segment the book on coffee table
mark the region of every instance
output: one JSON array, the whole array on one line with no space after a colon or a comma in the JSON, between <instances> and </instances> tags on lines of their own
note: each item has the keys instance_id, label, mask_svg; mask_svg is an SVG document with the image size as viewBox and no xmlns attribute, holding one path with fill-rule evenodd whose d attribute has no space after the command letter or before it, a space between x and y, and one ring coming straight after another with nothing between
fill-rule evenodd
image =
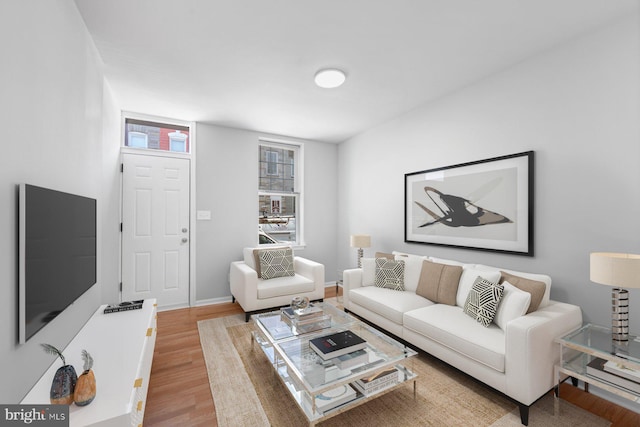
<instances>
[{"instance_id":1,"label":"book on coffee table","mask_svg":"<svg viewBox=\"0 0 640 427\"><path fill-rule=\"evenodd\" d=\"M303 309L294 309L290 307L281 308L281 312L290 319L303 320L311 319L317 317L324 315L324 311L319 307L314 305L310 305Z\"/></svg>"},{"instance_id":2,"label":"book on coffee table","mask_svg":"<svg viewBox=\"0 0 640 427\"><path fill-rule=\"evenodd\" d=\"M587 364L586 370L588 375L612 383L636 393L640 393L640 383L636 380L632 380L624 377L617 373L612 373L611 370L612 370L611 365L614 363L600 358L596 358Z\"/></svg>"},{"instance_id":3,"label":"book on coffee table","mask_svg":"<svg viewBox=\"0 0 640 427\"><path fill-rule=\"evenodd\" d=\"M324 413L354 399L357 395L355 390L348 384L346 384L327 391L315 397L316 408L320 413Z\"/></svg>"},{"instance_id":4,"label":"book on coffee table","mask_svg":"<svg viewBox=\"0 0 640 427\"><path fill-rule=\"evenodd\" d=\"M309 343L310 347L324 360L328 360L334 358L366 348L366 341L351 331L349 330L344 331L321 337L310 340Z\"/></svg>"}]
</instances>

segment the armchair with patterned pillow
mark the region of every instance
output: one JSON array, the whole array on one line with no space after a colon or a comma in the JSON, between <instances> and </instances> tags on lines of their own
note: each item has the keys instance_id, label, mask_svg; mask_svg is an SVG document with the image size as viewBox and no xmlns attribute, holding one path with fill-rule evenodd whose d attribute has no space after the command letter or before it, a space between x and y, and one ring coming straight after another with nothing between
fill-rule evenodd
<instances>
[{"instance_id":1,"label":"armchair with patterned pillow","mask_svg":"<svg viewBox=\"0 0 640 427\"><path fill-rule=\"evenodd\" d=\"M322 301L324 297L325 276L324 265L295 255L290 247L267 247L263 248L243 248L244 260L230 263L230 285L233 301L237 301L245 313L245 320L248 321L251 315L257 312L289 305L294 296L308 297L312 301Z\"/></svg>"}]
</instances>

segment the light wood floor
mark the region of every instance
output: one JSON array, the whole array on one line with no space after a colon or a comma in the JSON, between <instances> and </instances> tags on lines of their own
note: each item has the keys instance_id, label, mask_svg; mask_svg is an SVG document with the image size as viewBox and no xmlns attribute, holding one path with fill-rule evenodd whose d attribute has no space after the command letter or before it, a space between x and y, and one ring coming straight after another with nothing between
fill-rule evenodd
<instances>
[{"instance_id":1,"label":"light wood floor","mask_svg":"<svg viewBox=\"0 0 640 427\"><path fill-rule=\"evenodd\" d=\"M226 316L243 312L237 304L227 303L215 305L162 312L158 314L158 330L144 420L144 427L159 426L209 426L217 426L215 409L210 389L204 360L201 349L197 326L199 320ZM612 422L613 427L640 426L640 415L567 384L562 384L561 397L570 402ZM326 298L335 296L335 287L327 288Z\"/></svg>"}]
</instances>

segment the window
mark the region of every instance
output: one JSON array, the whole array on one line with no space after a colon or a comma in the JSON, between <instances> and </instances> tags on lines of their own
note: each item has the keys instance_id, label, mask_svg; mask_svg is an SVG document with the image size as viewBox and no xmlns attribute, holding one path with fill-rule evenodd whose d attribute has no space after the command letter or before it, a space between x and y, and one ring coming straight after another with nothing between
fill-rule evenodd
<instances>
[{"instance_id":1,"label":"window","mask_svg":"<svg viewBox=\"0 0 640 427\"><path fill-rule=\"evenodd\" d=\"M133 131L129 131L128 136L129 146L137 148L148 148L148 135L144 133L140 132Z\"/></svg>"},{"instance_id":2,"label":"window","mask_svg":"<svg viewBox=\"0 0 640 427\"><path fill-rule=\"evenodd\" d=\"M267 175L273 176L277 176L278 174L278 152L276 151L266 151L267 167Z\"/></svg>"},{"instance_id":3,"label":"window","mask_svg":"<svg viewBox=\"0 0 640 427\"><path fill-rule=\"evenodd\" d=\"M259 157L258 218L259 240L260 244L278 242L301 244L300 211L302 192L301 186L296 177L300 175L301 164L300 159L301 146L297 145L273 142L261 140L259 144ZM265 239L265 235L271 239Z\"/></svg>"},{"instance_id":4,"label":"window","mask_svg":"<svg viewBox=\"0 0 640 427\"><path fill-rule=\"evenodd\" d=\"M168 134L169 140L169 145L170 151L179 152L187 152L186 148L187 146L186 142L187 140L188 134L184 134L179 130L177 130Z\"/></svg>"},{"instance_id":5,"label":"window","mask_svg":"<svg viewBox=\"0 0 640 427\"><path fill-rule=\"evenodd\" d=\"M184 153L190 153L190 148L189 140L190 134L190 130L188 126L141 120L130 118L125 118L125 140L124 145L133 148L142 148Z\"/></svg>"}]
</instances>

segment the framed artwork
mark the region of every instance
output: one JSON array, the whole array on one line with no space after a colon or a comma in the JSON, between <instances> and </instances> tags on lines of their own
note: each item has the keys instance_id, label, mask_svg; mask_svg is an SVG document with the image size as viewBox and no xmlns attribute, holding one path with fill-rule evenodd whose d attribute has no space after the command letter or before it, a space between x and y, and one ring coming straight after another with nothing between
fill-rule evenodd
<instances>
[{"instance_id":1,"label":"framed artwork","mask_svg":"<svg viewBox=\"0 0 640 427\"><path fill-rule=\"evenodd\" d=\"M405 174L405 242L439 245L533 256L533 213L534 151L521 153Z\"/></svg>"}]
</instances>

